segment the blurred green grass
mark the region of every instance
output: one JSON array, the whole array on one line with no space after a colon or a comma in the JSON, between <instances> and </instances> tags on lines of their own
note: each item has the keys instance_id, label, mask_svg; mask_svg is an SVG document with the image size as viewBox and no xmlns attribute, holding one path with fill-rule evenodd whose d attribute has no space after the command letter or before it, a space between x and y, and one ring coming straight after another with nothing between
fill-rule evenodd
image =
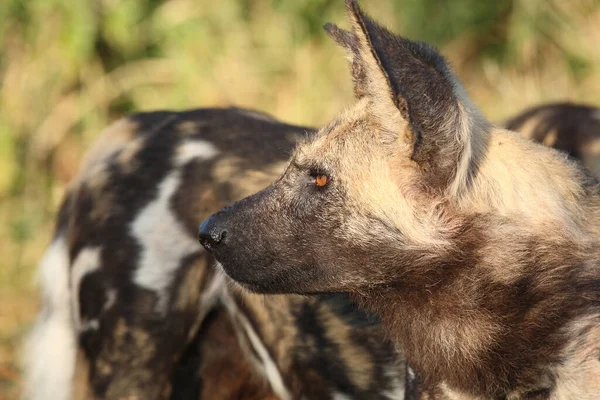
<instances>
[{"instance_id":1,"label":"blurred green grass","mask_svg":"<svg viewBox=\"0 0 600 400\"><path fill-rule=\"evenodd\" d=\"M333 21L346 28L343 0L127 0L97 0L93 2L70 0L4 0L0 8L0 398L17 398L20 369L18 359L20 343L39 304L33 280L35 268L51 235L53 217L65 187L74 174L84 151L103 128L123 114L142 110L237 105L261 109L289 122L320 125L353 100L344 54L321 30L322 23ZM380 0L363 3L366 10L397 32L436 44L450 59L473 99L496 122L533 104L555 100L574 100L600 104L600 0L505 0L494 2L467 0L444 2L432 0Z\"/></svg>"}]
</instances>

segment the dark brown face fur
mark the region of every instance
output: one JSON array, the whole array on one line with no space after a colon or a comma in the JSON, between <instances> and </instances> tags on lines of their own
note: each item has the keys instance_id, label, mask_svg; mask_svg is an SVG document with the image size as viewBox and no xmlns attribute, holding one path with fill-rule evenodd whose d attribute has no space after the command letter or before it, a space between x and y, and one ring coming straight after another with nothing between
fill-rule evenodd
<instances>
[{"instance_id":1,"label":"dark brown face fur","mask_svg":"<svg viewBox=\"0 0 600 400\"><path fill-rule=\"evenodd\" d=\"M209 251L213 252L229 275L244 286L255 291L272 293L293 291L299 293L343 291L356 287L358 265L376 264L379 252L373 250L398 245L396 238L386 233L387 227L385 222L376 216L363 215L357 210L353 210L348 191L344 184L345 177L337 173L340 167L334 157L339 143L329 142L313 151L323 154L323 161L317 164L311 164L306 154L299 152L294 156L283 177L262 191L218 212L205 222L202 228L222 237L219 243L208 244ZM362 175L369 167L369 160L357 161L356 172ZM378 270L373 270L369 277L369 285L384 282L387 278L377 278ZM318 175L325 175L329 181L323 188L315 184ZM349 230L353 225L362 227L361 231L354 233ZM358 131L366 123L358 120L355 127ZM348 259L338 257L340 253L353 255Z\"/></svg>"},{"instance_id":2,"label":"dark brown face fur","mask_svg":"<svg viewBox=\"0 0 600 400\"><path fill-rule=\"evenodd\" d=\"M411 254L397 254L397 248L412 246L411 241L421 241L428 245L432 241L418 229L433 230L445 221L430 221L429 210L415 210L410 216L397 213L398 206L414 209L420 197L430 197L436 203L453 180L458 168L456 161L463 145L447 127L461 124L461 105L454 91L456 83L442 56L426 44L411 42L393 35L370 20L351 2L349 6L356 30L361 32L362 38L331 25L326 26L331 35L353 54L352 65L359 103L297 148L285 173L279 180L264 190L220 211L204 222L200 229L200 239L215 256L230 276L249 289L262 292L296 292L301 293L362 290L395 280L381 265L387 264L391 256L397 263ZM324 186L317 185L317 176L325 176L328 181ZM370 46L379 51L373 56L364 52ZM422 102L422 94L428 94L436 100Z\"/></svg>"}]
</instances>

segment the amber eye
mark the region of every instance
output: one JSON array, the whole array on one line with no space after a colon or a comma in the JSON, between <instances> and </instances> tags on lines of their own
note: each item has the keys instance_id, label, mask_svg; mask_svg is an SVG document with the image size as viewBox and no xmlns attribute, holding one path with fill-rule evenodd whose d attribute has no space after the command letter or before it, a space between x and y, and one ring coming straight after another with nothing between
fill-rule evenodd
<instances>
[{"instance_id":1,"label":"amber eye","mask_svg":"<svg viewBox=\"0 0 600 400\"><path fill-rule=\"evenodd\" d=\"M321 174L315 176L315 183L317 187L324 187L329 181L329 177L325 175Z\"/></svg>"}]
</instances>

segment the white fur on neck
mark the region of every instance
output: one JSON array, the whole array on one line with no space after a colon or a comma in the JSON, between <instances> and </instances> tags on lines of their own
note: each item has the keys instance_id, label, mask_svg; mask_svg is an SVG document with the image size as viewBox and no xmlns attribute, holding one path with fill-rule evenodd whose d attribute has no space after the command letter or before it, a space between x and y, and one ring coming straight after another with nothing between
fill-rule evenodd
<instances>
[{"instance_id":1,"label":"white fur on neck","mask_svg":"<svg viewBox=\"0 0 600 400\"><path fill-rule=\"evenodd\" d=\"M72 384L76 353L76 337L70 304L69 277L69 264L67 247L64 237L57 237L47 250L41 263L39 271L39 279L42 291L44 305L33 330L27 341L25 351L25 393L24 398L32 400L70 400L72 396Z\"/></svg>"}]
</instances>

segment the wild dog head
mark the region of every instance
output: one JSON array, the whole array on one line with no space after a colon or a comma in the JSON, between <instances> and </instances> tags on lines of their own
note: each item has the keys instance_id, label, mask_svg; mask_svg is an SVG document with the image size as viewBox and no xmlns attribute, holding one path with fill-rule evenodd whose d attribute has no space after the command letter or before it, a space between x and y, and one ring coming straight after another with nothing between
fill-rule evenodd
<instances>
[{"instance_id":1,"label":"wild dog head","mask_svg":"<svg viewBox=\"0 0 600 400\"><path fill-rule=\"evenodd\" d=\"M488 124L469 103L459 82L440 53L431 46L394 35L364 14L355 1L347 1L347 7L352 26L352 33L329 23L324 27L331 37L348 51L357 103L308 140L297 147L283 176L264 190L223 209L200 225L199 239L215 255L229 275L248 289L264 292L298 292L359 291L389 283L404 274L411 279L436 279L431 274L416 267L427 263L423 249L443 249L457 228L448 217L451 212L450 204L466 189L486 142ZM396 265L411 265L403 271L397 271Z\"/></svg>"}]
</instances>

